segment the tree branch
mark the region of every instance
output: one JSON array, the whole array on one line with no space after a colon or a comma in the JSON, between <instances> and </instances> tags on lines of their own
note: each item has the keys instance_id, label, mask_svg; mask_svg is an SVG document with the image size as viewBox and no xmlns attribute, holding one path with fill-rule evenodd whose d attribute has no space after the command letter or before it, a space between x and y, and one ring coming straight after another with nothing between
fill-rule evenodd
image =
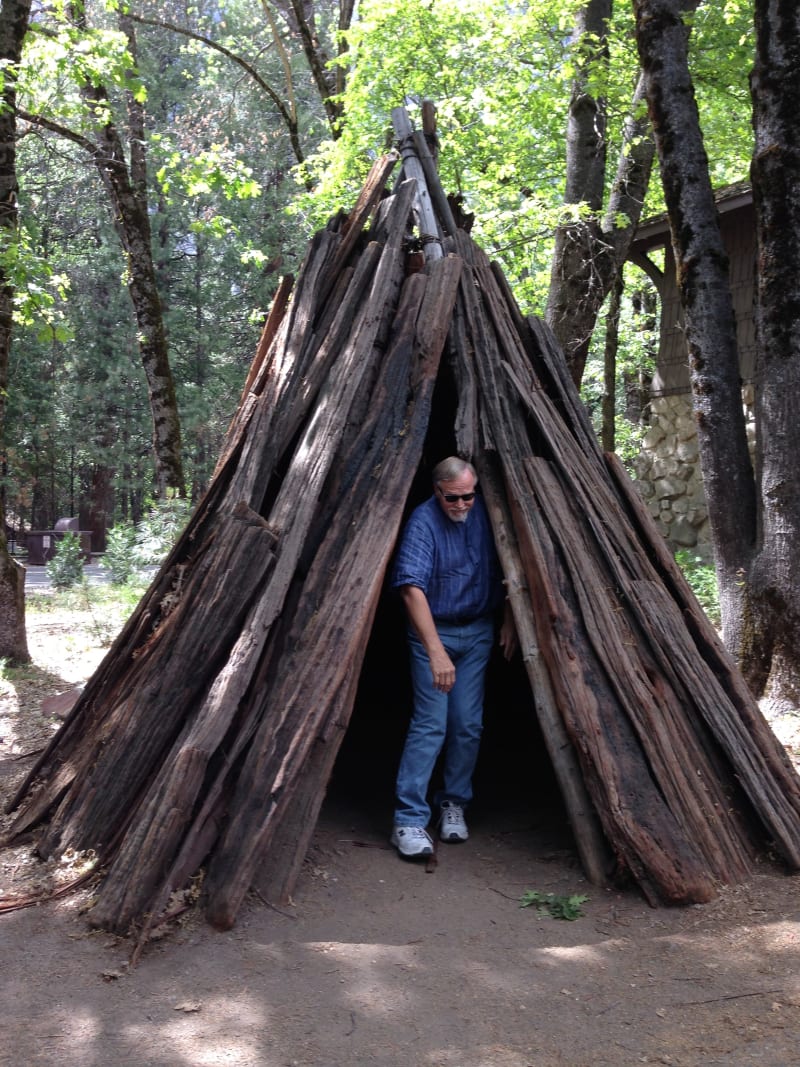
<instances>
[{"instance_id":1,"label":"tree branch","mask_svg":"<svg viewBox=\"0 0 800 1067\"><path fill-rule=\"evenodd\" d=\"M74 143L94 157L98 155L98 147L96 143L83 135L56 121L35 113L30 112L25 109L17 107L16 114L18 118L40 128L45 129L60 136Z\"/></svg>"},{"instance_id":2,"label":"tree branch","mask_svg":"<svg viewBox=\"0 0 800 1067\"><path fill-rule=\"evenodd\" d=\"M179 26L165 20L153 19L131 13L129 17L139 24L166 30L199 42L222 55L243 70L270 99L276 108L289 133L293 151L298 163L303 163L305 158L299 141L296 118L278 94L247 60L211 38L185 27Z\"/></svg>"},{"instance_id":3,"label":"tree branch","mask_svg":"<svg viewBox=\"0 0 800 1067\"><path fill-rule=\"evenodd\" d=\"M338 135L338 123L341 116L341 107L333 100L332 87L326 72L327 57L321 47L315 33L306 17L301 0L289 0L305 55L323 105L334 140Z\"/></svg>"},{"instance_id":4,"label":"tree branch","mask_svg":"<svg viewBox=\"0 0 800 1067\"><path fill-rule=\"evenodd\" d=\"M628 114L623 126L623 144L619 155L617 172L612 187L602 228L604 234L617 251L617 262L621 263L630 246L633 235L640 219L645 197L649 183L656 150L650 119L646 109L646 84L644 75L641 71ZM625 226L619 226L617 221L621 214L629 220Z\"/></svg>"},{"instance_id":5,"label":"tree branch","mask_svg":"<svg viewBox=\"0 0 800 1067\"><path fill-rule=\"evenodd\" d=\"M284 76L290 101L291 112L295 121L297 113L293 79L289 59L279 34L277 25L266 0L262 0L262 8L269 25L275 45L279 53L284 72Z\"/></svg>"}]
</instances>

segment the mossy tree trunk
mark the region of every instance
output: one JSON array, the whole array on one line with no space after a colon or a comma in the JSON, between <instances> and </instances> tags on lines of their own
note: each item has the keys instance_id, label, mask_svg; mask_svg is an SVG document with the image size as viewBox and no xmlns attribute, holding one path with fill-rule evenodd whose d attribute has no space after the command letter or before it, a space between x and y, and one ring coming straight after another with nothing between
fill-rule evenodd
<instances>
[{"instance_id":1,"label":"mossy tree trunk","mask_svg":"<svg viewBox=\"0 0 800 1067\"><path fill-rule=\"evenodd\" d=\"M16 68L19 63L30 14L30 0L3 2L0 12L0 58L4 66L2 105L0 109L0 247L4 253L16 244L18 226L16 155ZM24 599L24 571L9 554L6 536L4 492L0 491L0 657L23 663L29 659L25 630ZM0 461L5 465L5 443L4 439L6 398L9 386L8 371L13 328L14 286L0 261Z\"/></svg>"}]
</instances>

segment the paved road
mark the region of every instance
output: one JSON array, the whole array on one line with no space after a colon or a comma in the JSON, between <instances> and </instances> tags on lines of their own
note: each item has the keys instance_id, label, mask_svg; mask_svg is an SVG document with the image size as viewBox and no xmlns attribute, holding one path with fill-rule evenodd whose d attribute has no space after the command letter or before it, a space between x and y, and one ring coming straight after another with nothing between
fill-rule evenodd
<instances>
[{"instance_id":1,"label":"paved road","mask_svg":"<svg viewBox=\"0 0 800 1067\"><path fill-rule=\"evenodd\" d=\"M26 566L25 589L45 589L52 588L52 582L47 574L45 566ZM98 584L108 580L108 572L97 563L84 565L84 574L89 584Z\"/></svg>"}]
</instances>

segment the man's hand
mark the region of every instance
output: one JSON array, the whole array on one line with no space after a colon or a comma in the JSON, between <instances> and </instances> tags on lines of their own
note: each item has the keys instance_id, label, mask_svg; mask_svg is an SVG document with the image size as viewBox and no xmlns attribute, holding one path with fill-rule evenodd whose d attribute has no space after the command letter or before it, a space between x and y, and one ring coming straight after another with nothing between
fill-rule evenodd
<instances>
[{"instance_id":1,"label":"man's hand","mask_svg":"<svg viewBox=\"0 0 800 1067\"><path fill-rule=\"evenodd\" d=\"M455 668L443 645L436 629L427 599L422 590L414 586L407 585L400 588L400 593L410 620L428 654L432 675L432 683L435 689L444 693L449 693L455 683Z\"/></svg>"},{"instance_id":2,"label":"man's hand","mask_svg":"<svg viewBox=\"0 0 800 1067\"><path fill-rule=\"evenodd\" d=\"M434 688L444 693L448 693L454 687L456 675L455 667L443 647L440 651L436 651L430 655L430 663Z\"/></svg>"}]
</instances>

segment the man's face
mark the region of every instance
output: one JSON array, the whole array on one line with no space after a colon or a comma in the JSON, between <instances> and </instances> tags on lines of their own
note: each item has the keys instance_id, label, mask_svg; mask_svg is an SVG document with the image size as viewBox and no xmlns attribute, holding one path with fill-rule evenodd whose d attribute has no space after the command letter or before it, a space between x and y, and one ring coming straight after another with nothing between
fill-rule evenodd
<instances>
[{"instance_id":1,"label":"man's face","mask_svg":"<svg viewBox=\"0 0 800 1067\"><path fill-rule=\"evenodd\" d=\"M435 487L435 495L443 511L451 521L461 523L465 521L474 503L476 478L467 470L461 475L454 479L437 483Z\"/></svg>"}]
</instances>

